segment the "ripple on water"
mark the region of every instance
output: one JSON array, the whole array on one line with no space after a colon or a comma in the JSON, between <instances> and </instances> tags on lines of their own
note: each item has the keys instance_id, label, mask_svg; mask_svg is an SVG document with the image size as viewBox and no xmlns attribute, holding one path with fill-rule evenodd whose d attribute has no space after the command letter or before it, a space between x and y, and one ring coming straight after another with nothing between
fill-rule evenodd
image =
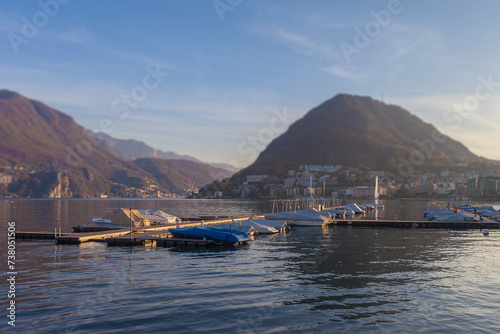
<instances>
[{"instance_id":1,"label":"ripple on water","mask_svg":"<svg viewBox=\"0 0 500 334\"><path fill-rule=\"evenodd\" d=\"M499 234L492 230L489 237L485 237L478 231L455 232L411 229L364 229L334 227L323 229L297 229L286 235L257 237L251 245L237 250L204 250L192 251L168 249L107 247L99 242L76 246L56 246L48 242L18 242L19 272L17 301L19 308L19 331L54 332L74 331L107 333L140 332L161 332L184 333L203 332L270 333L397 332L415 333L498 332L497 314L500 304L499 278L500 274ZM68 208L73 216L87 215L75 200L76 209Z\"/></svg>"}]
</instances>

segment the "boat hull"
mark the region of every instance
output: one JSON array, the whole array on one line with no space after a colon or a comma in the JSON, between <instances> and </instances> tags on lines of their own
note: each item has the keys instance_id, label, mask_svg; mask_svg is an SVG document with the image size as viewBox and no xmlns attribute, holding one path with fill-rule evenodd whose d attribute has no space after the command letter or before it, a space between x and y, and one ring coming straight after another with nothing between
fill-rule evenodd
<instances>
[{"instance_id":1,"label":"boat hull","mask_svg":"<svg viewBox=\"0 0 500 334\"><path fill-rule=\"evenodd\" d=\"M111 220L107 219L99 218L95 218L90 221L95 224L99 227L119 227L111 224Z\"/></svg>"},{"instance_id":2,"label":"boat hull","mask_svg":"<svg viewBox=\"0 0 500 334\"><path fill-rule=\"evenodd\" d=\"M301 220L285 219L286 223L291 226L315 227L320 227L334 223L332 222L334 221L326 220ZM276 219L268 218L266 216L266 220L274 220ZM278 220L282 220L284 219L280 219Z\"/></svg>"},{"instance_id":3,"label":"boat hull","mask_svg":"<svg viewBox=\"0 0 500 334\"><path fill-rule=\"evenodd\" d=\"M322 221L287 221L288 224L294 227L322 227L329 224L325 221L321 222Z\"/></svg>"}]
</instances>

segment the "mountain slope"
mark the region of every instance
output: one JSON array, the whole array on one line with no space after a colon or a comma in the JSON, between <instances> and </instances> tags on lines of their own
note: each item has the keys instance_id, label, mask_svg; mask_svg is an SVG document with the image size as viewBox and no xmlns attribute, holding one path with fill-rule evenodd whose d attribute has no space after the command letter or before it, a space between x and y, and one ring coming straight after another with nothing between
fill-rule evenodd
<instances>
[{"instance_id":1,"label":"mountain slope","mask_svg":"<svg viewBox=\"0 0 500 334\"><path fill-rule=\"evenodd\" d=\"M134 163L140 168L149 174L150 177L156 180L158 184L175 192L181 192L185 189L198 188L215 180L220 180L228 178L233 174L228 171L203 164L193 161L176 159L172 160L144 158L135 160Z\"/></svg>"},{"instance_id":2,"label":"mountain slope","mask_svg":"<svg viewBox=\"0 0 500 334\"><path fill-rule=\"evenodd\" d=\"M143 162L124 161L96 143L81 126L76 123L71 117L40 102L32 100L12 91L0 90L0 146L0 175L14 178L8 185L1 184L0 194L14 194L20 196L43 197L95 197L103 193L113 196L138 196L144 193L140 189L155 189L167 194L176 192L183 193L182 187L188 185L187 189L202 186L209 176L227 177L225 172L204 164L192 162L195 167L181 165L167 161L157 160L158 171L154 173L142 168L147 165ZM175 168L185 168L193 171L187 174L175 173ZM138 188L133 193L126 189L130 187ZM174 179L183 174L182 181Z\"/></svg>"},{"instance_id":3,"label":"mountain slope","mask_svg":"<svg viewBox=\"0 0 500 334\"><path fill-rule=\"evenodd\" d=\"M96 133L90 130L87 130L88 134L102 147L124 160L132 160L146 158L181 160L188 160L209 165L213 167L224 169L233 173L239 169L229 164L219 163L207 163L188 155L181 155L171 151L167 152L155 149L143 142L132 139L120 139L114 138L102 132Z\"/></svg>"},{"instance_id":4,"label":"mountain slope","mask_svg":"<svg viewBox=\"0 0 500 334\"><path fill-rule=\"evenodd\" d=\"M108 153L95 144L82 127L75 123L73 119L67 115L53 109L40 102L28 99L17 93L5 90L0 90L0 116L3 120L0 124L0 161L6 173L15 176L15 181L10 186L11 192L24 196L43 197L58 197L87 196L91 193L97 194L109 190L114 184L105 175L110 173L112 164L119 168L126 168L125 163L110 158ZM62 183L72 186L61 187Z\"/></svg>"},{"instance_id":5,"label":"mountain slope","mask_svg":"<svg viewBox=\"0 0 500 334\"><path fill-rule=\"evenodd\" d=\"M407 160L418 152L420 146L416 143L432 139L435 133L439 134L436 128L397 106L385 104L368 97L340 94L310 111L301 119L292 124L288 130L269 144L252 165L241 171L238 175L261 174L284 174L289 169L295 169L302 164L335 164L366 168L374 170L396 170L402 158ZM447 136L443 143L434 142L436 146L431 157L426 157L424 163L417 167L424 169L441 166L455 162L471 161L479 158L461 144Z\"/></svg>"}]
</instances>

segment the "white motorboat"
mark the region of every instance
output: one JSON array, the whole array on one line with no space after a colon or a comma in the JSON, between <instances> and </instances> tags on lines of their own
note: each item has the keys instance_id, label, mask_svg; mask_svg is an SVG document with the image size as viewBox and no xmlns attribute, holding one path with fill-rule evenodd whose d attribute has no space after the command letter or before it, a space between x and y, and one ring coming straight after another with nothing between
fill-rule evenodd
<instances>
[{"instance_id":1,"label":"white motorboat","mask_svg":"<svg viewBox=\"0 0 500 334\"><path fill-rule=\"evenodd\" d=\"M242 221L238 221L217 225L217 227L233 230L241 231L249 234L249 231L251 231L255 234L272 234L282 232L289 230L289 226L285 221L273 220L250 219Z\"/></svg>"},{"instance_id":2,"label":"white motorboat","mask_svg":"<svg viewBox=\"0 0 500 334\"><path fill-rule=\"evenodd\" d=\"M355 214L352 210L344 209L328 209L321 211L322 212L320 213L326 216L331 216L334 218L343 218L346 216L354 216Z\"/></svg>"},{"instance_id":3,"label":"white motorboat","mask_svg":"<svg viewBox=\"0 0 500 334\"><path fill-rule=\"evenodd\" d=\"M153 210L147 209L145 210L133 210L133 216L139 220L147 221L147 225L158 225L175 224L181 221L178 217L171 215L160 210ZM129 209L117 209L100 218L95 217L90 221L101 227L113 227L128 226L130 223L125 220L121 220L122 212L129 213Z\"/></svg>"},{"instance_id":4,"label":"white motorboat","mask_svg":"<svg viewBox=\"0 0 500 334\"><path fill-rule=\"evenodd\" d=\"M363 214L365 211L356 204L354 203L350 204L348 204L342 207L338 208L339 209L345 209L349 210L354 211L355 214Z\"/></svg>"},{"instance_id":5,"label":"white motorboat","mask_svg":"<svg viewBox=\"0 0 500 334\"><path fill-rule=\"evenodd\" d=\"M96 224L97 226L102 227L111 227L111 220L109 219L99 218L95 217L90 221Z\"/></svg>"},{"instance_id":6,"label":"white motorboat","mask_svg":"<svg viewBox=\"0 0 500 334\"><path fill-rule=\"evenodd\" d=\"M271 214L266 215L265 218L267 220L279 220L286 221L289 225L296 226L309 226L307 227L319 226L319 227L333 223L331 216L325 216L319 211L315 209L309 209L301 211L293 212L279 212Z\"/></svg>"},{"instance_id":7,"label":"white motorboat","mask_svg":"<svg viewBox=\"0 0 500 334\"><path fill-rule=\"evenodd\" d=\"M146 209L138 211L154 225L176 224L181 222L181 219L173 215L166 213L161 210Z\"/></svg>"}]
</instances>

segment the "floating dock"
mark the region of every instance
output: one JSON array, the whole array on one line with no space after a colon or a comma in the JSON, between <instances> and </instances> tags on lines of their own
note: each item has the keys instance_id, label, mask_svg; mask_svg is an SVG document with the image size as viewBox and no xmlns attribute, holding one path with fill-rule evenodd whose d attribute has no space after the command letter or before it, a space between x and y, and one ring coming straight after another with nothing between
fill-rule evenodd
<instances>
[{"instance_id":1,"label":"floating dock","mask_svg":"<svg viewBox=\"0 0 500 334\"><path fill-rule=\"evenodd\" d=\"M62 234L55 237L55 244L79 244L84 242L93 241L103 241L108 238L122 236L130 234L130 229L119 229L117 230L110 230L98 232L80 233L72 233Z\"/></svg>"},{"instance_id":2,"label":"floating dock","mask_svg":"<svg viewBox=\"0 0 500 334\"><path fill-rule=\"evenodd\" d=\"M157 247L189 247L198 248L216 246L214 242L210 240L182 239L172 238L168 230L172 228L185 228L203 225L217 225L225 223L236 223L240 221L251 219L263 219L263 216L247 216L234 218L220 218L201 221L189 221L176 224L157 226L151 226L142 228L132 227L132 236L130 228L119 228L83 226L73 227L73 233L49 232L16 232L16 239L31 240L53 240L57 244L79 244L92 241L105 242L110 246L132 246L139 245ZM428 229L453 229L458 230L481 229L500 229L500 223L489 219L477 222L457 222L414 220L387 220L353 219L335 219L331 226L347 226L369 228L405 228Z\"/></svg>"},{"instance_id":3,"label":"floating dock","mask_svg":"<svg viewBox=\"0 0 500 334\"><path fill-rule=\"evenodd\" d=\"M54 240L57 235L56 233L44 232L16 232L16 239L29 240Z\"/></svg>"},{"instance_id":4,"label":"floating dock","mask_svg":"<svg viewBox=\"0 0 500 334\"><path fill-rule=\"evenodd\" d=\"M128 237L122 237L112 238L106 239L108 246L135 246L158 247L172 247L195 248L206 248L219 246L212 240L184 239L176 238L148 236L141 236L139 237L135 237L131 239Z\"/></svg>"},{"instance_id":5,"label":"floating dock","mask_svg":"<svg viewBox=\"0 0 500 334\"><path fill-rule=\"evenodd\" d=\"M80 225L78 226L72 227L73 231L73 233L80 233L97 232L115 230L123 228L121 227L104 227L92 226Z\"/></svg>"},{"instance_id":6,"label":"floating dock","mask_svg":"<svg viewBox=\"0 0 500 334\"><path fill-rule=\"evenodd\" d=\"M476 222L452 222L442 221L410 220L406 221L400 220L355 220L341 219L343 220L336 219L332 225L345 226L364 227L379 228L383 227L400 228L436 229L456 229L460 230L477 229L500 229L500 223L492 221Z\"/></svg>"},{"instance_id":7,"label":"floating dock","mask_svg":"<svg viewBox=\"0 0 500 334\"><path fill-rule=\"evenodd\" d=\"M189 221L176 224L151 226L142 228L132 227L132 237L130 234L131 230L130 227L123 228L119 228L84 226L73 227L74 233L48 232L16 232L16 239L33 240L54 240L56 244L79 244L92 241L102 242L106 242L110 245L141 245L157 243L159 239L172 239L167 237L169 234L168 230L172 228L186 228L204 225L217 225L225 223L233 223L238 224L236 222L251 219L263 219L263 216L246 216L234 218L220 218L203 221ZM196 246L210 245L210 242L199 240L189 240L188 243ZM164 241L160 241L160 245L176 243L177 245L177 241L168 240Z\"/></svg>"}]
</instances>

